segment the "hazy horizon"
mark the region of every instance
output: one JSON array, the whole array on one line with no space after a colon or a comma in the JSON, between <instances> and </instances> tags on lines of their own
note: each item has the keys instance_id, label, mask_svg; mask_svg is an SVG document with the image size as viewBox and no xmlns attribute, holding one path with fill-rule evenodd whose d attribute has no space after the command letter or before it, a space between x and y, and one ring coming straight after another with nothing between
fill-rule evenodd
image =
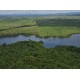
<instances>
[{"instance_id":1,"label":"hazy horizon","mask_svg":"<svg viewBox=\"0 0 80 80\"><path fill-rule=\"evenodd\" d=\"M52 14L61 13L65 13L76 12L80 12L80 10L0 10L0 14L4 14L2 15L7 14Z\"/></svg>"}]
</instances>

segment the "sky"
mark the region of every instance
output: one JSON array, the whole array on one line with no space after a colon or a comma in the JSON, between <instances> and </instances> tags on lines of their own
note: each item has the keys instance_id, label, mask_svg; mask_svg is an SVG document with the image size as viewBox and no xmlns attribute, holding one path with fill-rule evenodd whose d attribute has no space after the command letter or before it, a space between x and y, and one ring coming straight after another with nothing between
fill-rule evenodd
<instances>
[{"instance_id":1,"label":"sky","mask_svg":"<svg viewBox=\"0 0 80 80\"><path fill-rule=\"evenodd\" d=\"M46 14L51 13L52 14L59 13L63 13L76 12L80 12L80 11L76 10L0 10L0 14Z\"/></svg>"}]
</instances>

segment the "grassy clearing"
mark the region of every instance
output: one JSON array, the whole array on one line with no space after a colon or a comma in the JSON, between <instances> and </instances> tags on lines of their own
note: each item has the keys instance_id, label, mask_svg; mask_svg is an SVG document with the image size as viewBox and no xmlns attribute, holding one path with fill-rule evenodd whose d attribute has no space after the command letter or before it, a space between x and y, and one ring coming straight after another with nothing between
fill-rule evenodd
<instances>
[{"instance_id":1,"label":"grassy clearing","mask_svg":"<svg viewBox=\"0 0 80 80\"><path fill-rule=\"evenodd\" d=\"M23 26L26 25L24 26L31 25L29 26L33 25L31 26L36 25L36 22L32 19L26 19L22 18L18 19L14 18L16 19L8 19L4 20L6 19L1 19L0 22L0 31L1 29L5 29L14 28L19 26Z\"/></svg>"},{"instance_id":2,"label":"grassy clearing","mask_svg":"<svg viewBox=\"0 0 80 80\"><path fill-rule=\"evenodd\" d=\"M74 27L51 27L41 26L43 27L31 26L33 27L29 27L17 28L11 29L3 31L0 31L0 36L11 36L21 34L30 35L30 34L39 36L40 37L47 37L51 36L60 37L66 37L72 34L80 33L80 28Z\"/></svg>"},{"instance_id":3,"label":"grassy clearing","mask_svg":"<svg viewBox=\"0 0 80 80\"><path fill-rule=\"evenodd\" d=\"M44 37L49 36L62 37L66 37L72 34L79 33L80 33L80 28L74 27L39 27L39 36Z\"/></svg>"}]
</instances>

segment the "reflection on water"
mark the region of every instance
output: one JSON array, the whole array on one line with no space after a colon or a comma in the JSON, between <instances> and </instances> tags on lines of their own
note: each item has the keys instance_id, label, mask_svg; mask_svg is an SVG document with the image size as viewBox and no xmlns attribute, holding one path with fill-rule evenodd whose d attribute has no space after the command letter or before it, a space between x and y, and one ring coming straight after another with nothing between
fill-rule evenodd
<instances>
[{"instance_id":1,"label":"reflection on water","mask_svg":"<svg viewBox=\"0 0 80 80\"><path fill-rule=\"evenodd\" d=\"M20 41L26 41L31 40L39 42L37 41L42 41L45 43L43 45L48 48L54 47L57 46L65 45L66 46L73 46L80 47L80 34L75 34L71 36L66 38L59 38L55 37L43 38L36 37L35 35L29 36L25 36L21 35L13 37L0 38L0 44L5 44L3 43L9 44L14 43Z\"/></svg>"}]
</instances>

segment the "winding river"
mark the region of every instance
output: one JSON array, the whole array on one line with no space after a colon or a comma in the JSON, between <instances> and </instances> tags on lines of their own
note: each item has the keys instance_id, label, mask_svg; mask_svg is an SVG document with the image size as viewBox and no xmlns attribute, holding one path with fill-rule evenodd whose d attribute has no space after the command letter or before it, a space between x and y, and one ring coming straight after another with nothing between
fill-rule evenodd
<instances>
[{"instance_id":1,"label":"winding river","mask_svg":"<svg viewBox=\"0 0 80 80\"><path fill-rule=\"evenodd\" d=\"M80 47L80 34L75 34L73 35L69 36L71 37L63 38L53 37L45 38L41 38L37 37L34 35L30 36L26 36L20 35L14 37L10 37L0 38L0 43L1 45L5 43L8 44L17 43L15 42L22 41L27 41L31 40L39 42L37 41L43 41L44 42L43 45L48 48L52 48L56 46L61 46L62 45L69 46L73 46Z\"/></svg>"}]
</instances>

